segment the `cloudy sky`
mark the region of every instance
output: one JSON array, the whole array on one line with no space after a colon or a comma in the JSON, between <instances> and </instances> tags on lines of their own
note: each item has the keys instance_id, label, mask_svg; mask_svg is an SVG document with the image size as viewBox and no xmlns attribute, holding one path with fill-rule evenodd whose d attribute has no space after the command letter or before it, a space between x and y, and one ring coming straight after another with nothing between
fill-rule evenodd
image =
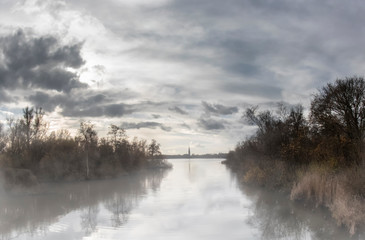
<instances>
[{"instance_id":1,"label":"cloudy sky","mask_svg":"<svg viewBox=\"0 0 365 240\"><path fill-rule=\"evenodd\" d=\"M0 121L10 115L19 116L24 106L39 106L45 108L51 131L60 128L77 129L81 118L95 123L101 135L105 134L110 123L125 127L128 135L159 140L165 154L186 153L189 143L193 153L224 152L234 148L236 142L244 139L255 131L253 127L245 124L240 117L248 106L259 105L263 108L273 107L279 102L308 105L313 93L326 83L342 77L357 75L363 76L365 65L365 4L361 1L328 0L324 1L272 0L102 0L0 0Z\"/></svg>"}]
</instances>

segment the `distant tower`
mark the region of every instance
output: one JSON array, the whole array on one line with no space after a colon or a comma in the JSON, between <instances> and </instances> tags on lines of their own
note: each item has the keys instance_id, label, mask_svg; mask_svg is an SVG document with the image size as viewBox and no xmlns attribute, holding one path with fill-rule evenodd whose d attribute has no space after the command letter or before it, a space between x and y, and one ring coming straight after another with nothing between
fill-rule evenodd
<instances>
[{"instance_id":1,"label":"distant tower","mask_svg":"<svg viewBox=\"0 0 365 240\"><path fill-rule=\"evenodd\" d=\"M190 159L191 154L190 149L190 145L188 148L188 156Z\"/></svg>"}]
</instances>

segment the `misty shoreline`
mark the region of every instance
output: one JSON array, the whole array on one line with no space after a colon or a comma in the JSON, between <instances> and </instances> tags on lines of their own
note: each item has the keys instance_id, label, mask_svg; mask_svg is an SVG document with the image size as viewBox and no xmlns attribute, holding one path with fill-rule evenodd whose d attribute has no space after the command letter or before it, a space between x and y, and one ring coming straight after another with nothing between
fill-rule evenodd
<instances>
[{"instance_id":1,"label":"misty shoreline","mask_svg":"<svg viewBox=\"0 0 365 240\"><path fill-rule=\"evenodd\" d=\"M112 179L69 182L55 182L41 183L38 192L32 192L20 191L7 194L1 195L0 202L3 208L0 212L0 239L9 239L12 234L17 232L24 233L28 232L33 234L46 228L50 225L57 222L60 218L76 210L80 209L80 220L90 223L85 225L85 232L95 230L89 215L83 213L88 213L89 210L93 211L99 208L99 205L103 205L110 213L112 222L115 227L119 227L125 222L121 221L137 206L143 197L143 193L150 187L158 188L169 170L165 169L157 169L149 171L139 171L134 174L127 175Z\"/></svg>"},{"instance_id":2,"label":"misty shoreline","mask_svg":"<svg viewBox=\"0 0 365 240\"><path fill-rule=\"evenodd\" d=\"M94 125L90 122L81 121L77 136L71 136L68 130L63 129L49 133L48 128L49 123L44 120L44 111L40 108L35 109L26 107L23 111L23 117L19 119L8 119L6 129L0 123L0 167L4 180L4 186L7 191L17 187L26 188L37 186L41 182L52 182L75 181L113 178L143 169L164 168L172 168L171 164L164 159L160 150L160 144L153 139L150 143L143 139L134 138L130 141L124 129L113 124L109 126L109 131L106 137L99 138Z\"/></svg>"},{"instance_id":3,"label":"misty shoreline","mask_svg":"<svg viewBox=\"0 0 365 240\"><path fill-rule=\"evenodd\" d=\"M323 87L312 99L309 120L304 117L304 108L300 105L288 107L279 104L276 113L269 111L257 111L258 107L247 108L245 115L245 120L258 127L257 133L250 138L237 144L235 150L228 153L227 158L222 162L239 175L240 182L247 184L253 184L284 192L290 200L301 201L317 207L322 206L328 209L338 224L346 227L351 235L355 234L359 229L364 229L365 225L365 151L363 151L365 130L365 79L360 77L338 79L334 84L330 83Z\"/></svg>"}]
</instances>

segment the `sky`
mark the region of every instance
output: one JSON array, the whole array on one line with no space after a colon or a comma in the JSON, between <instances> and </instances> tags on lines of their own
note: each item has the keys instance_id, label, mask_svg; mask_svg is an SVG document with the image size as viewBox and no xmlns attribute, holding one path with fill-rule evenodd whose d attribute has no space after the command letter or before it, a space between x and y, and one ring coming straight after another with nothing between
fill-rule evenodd
<instances>
[{"instance_id":1,"label":"sky","mask_svg":"<svg viewBox=\"0 0 365 240\"><path fill-rule=\"evenodd\" d=\"M93 122L101 137L107 133L110 123L126 128L128 136L158 140L164 154L185 154L189 145L193 154L226 152L233 149L238 141L244 140L255 132L255 127L247 124L242 117L247 107L259 105L261 109L274 109L280 102L286 105L301 104L308 109L312 97L320 87L339 78L364 75L365 63L365 3L359 0L350 1L334 0L315 1L311 0L241 0L79 0L0 0L0 120L4 122L8 116L20 117L25 106L42 107L50 124L49 131L65 128L76 134L81 120Z\"/></svg>"}]
</instances>

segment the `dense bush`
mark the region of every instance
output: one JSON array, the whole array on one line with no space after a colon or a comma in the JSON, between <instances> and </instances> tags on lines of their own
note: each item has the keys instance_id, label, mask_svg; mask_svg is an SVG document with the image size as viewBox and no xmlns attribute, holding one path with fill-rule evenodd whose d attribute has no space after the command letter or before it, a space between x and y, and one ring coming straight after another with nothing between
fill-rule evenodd
<instances>
[{"instance_id":1,"label":"dense bush","mask_svg":"<svg viewBox=\"0 0 365 240\"><path fill-rule=\"evenodd\" d=\"M47 134L47 123L44 122L43 117L44 113L41 109L25 108L23 118L16 120L12 119L8 119L8 131L1 124L0 131L0 167L8 169L24 169L28 170L40 180L47 181L80 180L94 178L109 178L146 167L169 167L170 165L163 161L160 146L154 139L151 144L147 144L146 140L139 140L135 137L131 142L128 138L124 130L116 125L111 125L107 137L99 139L93 123L81 121L77 137L71 137L70 133L66 130L61 130Z\"/></svg>"},{"instance_id":2,"label":"dense bush","mask_svg":"<svg viewBox=\"0 0 365 240\"><path fill-rule=\"evenodd\" d=\"M226 164L239 173L243 181L286 191L290 194L292 199L302 199L312 201L319 205L323 205L329 208L338 222L345 225L354 233L357 227L365 224L365 173L364 164L365 102L365 82L363 78L353 77L352 78L340 79L333 83L328 84L315 94L311 104L309 119L304 118L303 107L299 105L287 109L281 104L276 114L269 111L258 112L257 107L247 109L244 117L246 121L257 126L257 133L247 140L238 144L235 149L228 154Z\"/></svg>"}]
</instances>

